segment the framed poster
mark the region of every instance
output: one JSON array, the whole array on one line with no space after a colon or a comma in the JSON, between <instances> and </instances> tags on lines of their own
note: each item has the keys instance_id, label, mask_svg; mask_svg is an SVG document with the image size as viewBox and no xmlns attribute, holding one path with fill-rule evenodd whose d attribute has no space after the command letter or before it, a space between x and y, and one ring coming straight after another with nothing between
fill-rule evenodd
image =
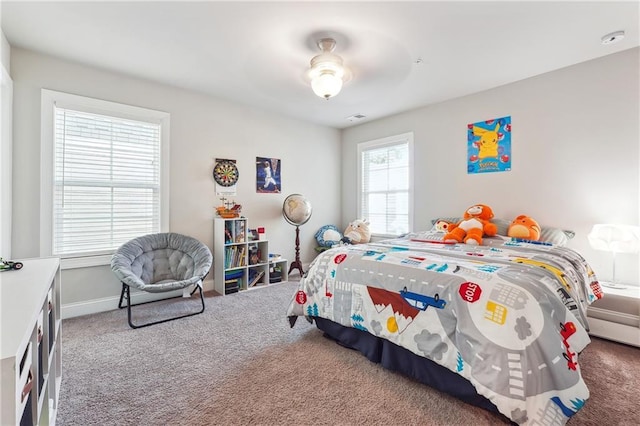
<instances>
[{"instance_id":1,"label":"framed poster","mask_svg":"<svg viewBox=\"0 0 640 426\"><path fill-rule=\"evenodd\" d=\"M280 193L282 189L281 186L281 159L262 157L256 157L256 189L258 193Z\"/></svg>"},{"instance_id":2,"label":"framed poster","mask_svg":"<svg viewBox=\"0 0 640 426\"><path fill-rule=\"evenodd\" d=\"M511 116L510 116L468 124L467 136L467 170L468 174L511 171Z\"/></svg>"}]
</instances>

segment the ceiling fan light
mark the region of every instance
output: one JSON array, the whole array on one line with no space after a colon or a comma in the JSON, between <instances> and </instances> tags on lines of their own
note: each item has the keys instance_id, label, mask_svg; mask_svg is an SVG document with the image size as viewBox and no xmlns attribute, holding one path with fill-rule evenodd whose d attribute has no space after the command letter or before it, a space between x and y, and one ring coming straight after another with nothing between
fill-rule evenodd
<instances>
[{"instance_id":1,"label":"ceiling fan light","mask_svg":"<svg viewBox=\"0 0 640 426\"><path fill-rule=\"evenodd\" d=\"M312 79L311 83L312 89L317 96L327 99L336 95L339 93L342 87L343 83L342 79L331 72L324 72Z\"/></svg>"},{"instance_id":2,"label":"ceiling fan light","mask_svg":"<svg viewBox=\"0 0 640 426\"><path fill-rule=\"evenodd\" d=\"M312 58L310 62L311 70L318 69L328 68L336 70L343 70L343 62L341 57L332 53L328 52L324 52Z\"/></svg>"},{"instance_id":3,"label":"ceiling fan light","mask_svg":"<svg viewBox=\"0 0 640 426\"><path fill-rule=\"evenodd\" d=\"M336 54L332 53L335 47L335 40L328 38L318 41L318 46L323 52L313 57L310 62L311 66L308 73L311 83L312 89L317 96L327 99L338 94L342 87L346 73L342 58Z\"/></svg>"}]
</instances>

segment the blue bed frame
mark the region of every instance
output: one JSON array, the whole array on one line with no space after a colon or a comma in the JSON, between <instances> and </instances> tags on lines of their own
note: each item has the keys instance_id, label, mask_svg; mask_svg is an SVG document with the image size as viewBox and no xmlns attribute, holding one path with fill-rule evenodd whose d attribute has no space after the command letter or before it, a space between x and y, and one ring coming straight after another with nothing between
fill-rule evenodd
<instances>
[{"instance_id":1,"label":"blue bed frame","mask_svg":"<svg viewBox=\"0 0 640 426\"><path fill-rule=\"evenodd\" d=\"M419 356L408 350L393 343L358 329L346 327L324 318L313 317L317 328L324 332L325 337L332 339L342 346L359 351L372 362L378 363L387 369L401 373L431 387L455 397L465 402L498 414L506 421L513 424L509 419L498 411L496 406L486 398L478 393L471 383L465 378L426 358Z\"/></svg>"}]
</instances>

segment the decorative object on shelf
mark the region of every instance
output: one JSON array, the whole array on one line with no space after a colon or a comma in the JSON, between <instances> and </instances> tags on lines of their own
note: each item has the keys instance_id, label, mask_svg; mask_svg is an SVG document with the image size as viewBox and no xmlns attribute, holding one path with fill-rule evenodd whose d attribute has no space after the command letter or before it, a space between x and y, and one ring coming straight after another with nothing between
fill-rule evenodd
<instances>
[{"instance_id":1,"label":"decorative object on shelf","mask_svg":"<svg viewBox=\"0 0 640 426\"><path fill-rule=\"evenodd\" d=\"M239 172L235 160L223 159L216 159L216 163L213 169L213 177L216 183L216 195L236 195L236 185L239 178Z\"/></svg>"},{"instance_id":2,"label":"decorative object on shelf","mask_svg":"<svg viewBox=\"0 0 640 426\"><path fill-rule=\"evenodd\" d=\"M312 207L309 201L301 194L291 194L285 198L282 211L285 220L296 227L295 252L295 260L290 264L289 273L294 269L298 269L301 277L304 273L299 254L300 250L299 243L299 227L305 223L310 219L312 212Z\"/></svg>"},{"instance_id":3,"label":"decorative object on shelf","mask_svg":"<svg viewBox=\"0 0 640 426\"><path fill-rule=\"evenodd\" d=\"M269 256L269 262L273 262L281 259L281 254L273 253L269 253L268 258Z\"/></svg>"},{"instance_id":4,"label":"decorative object on shelf","mask_svg":"<svg viewBox=\"0 0 640 426\"><path fill-rule=\"evenodd\" d=\"M628 225L610 224L595 224L587 237L592 248L603 251L612 252L612 282L600 282L604 286L622 289L626 288L626 286L616 282L616 272L615 265L617 253L636 254L640 252L640 227Z\"/></svg>"},{"instance_id":5,"label":"decorative object on shelf","mask_svg":"<svg viewBox=\"0 0 640 426\"><path fill-rule=\"evenodd\" d=\"M221 197L220 199L224 205L216 208L216 212L220 217L225 218L236 218L240 216L241 211L242 207L240 204L237 204L233 201L229 201L226 197Z\"/></svg>"},{"instance_id":6,"label":"decorative object on shelf","mask_svg":"<svg viewBox=\"0 0 640 426\"><path fill-rule=\"evenodd\" d=\"M249 247L249 265L255 265L259 263L260 263L261 255L260 251L257 245L254 245Z\"/></svg>"},{"instance_id":7,"label":"decorative object on shelf","mask_svg":"<svg viewBox=\"0 0 640 426\"><path fill-rule=\"evenodd\" d=\"M249 229L247 235L247 239L250 241L256 241L259 239L259 235L257 229Z\"/></svg>"},{"instance_id":8,"label":"decorative object on shelf","mask_svg":"<svg viewBox=\"0 0 640 426\"><path fill-rule=\"evenodd\" d=\"M281 193L281 159L262 157L256 157L256 189L258 193Z\"/></svg>"},{"instance_id":9,"label":"decorative object on shelf","mask_svg":"<svg viewBox=\"0 0 640 426\"><path fill-rule=\"evenodd\" d=\"M338 94L342 88L344 82L349 80L350 76L348 69L344 67L342 58L334 53L336 42L334 38L323 38L316 42L322 53L312 58L310 62L311 67L307 74L310 79L313 92L318 96L327 100L332 97Z\"/></svg>"}]
</instances>

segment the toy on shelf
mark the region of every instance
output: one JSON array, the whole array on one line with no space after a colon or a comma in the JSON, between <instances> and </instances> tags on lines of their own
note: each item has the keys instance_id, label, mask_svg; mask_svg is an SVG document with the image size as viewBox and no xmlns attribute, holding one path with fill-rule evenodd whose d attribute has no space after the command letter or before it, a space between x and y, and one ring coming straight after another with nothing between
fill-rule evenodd
<instances>
[{"instance_id":1,"label":"toy on shelf","mask_svg":"<svg viewBox=\"0 0 640 426\"><path fill-rule=\"evenodd\" d=\"M237 204L233 201L229 201L224 196L219 199L222 201L223 205L219 207L216 207L216 212L220 217L225 218L235 218L240 217L242 206L239 204Z\"/></svg>"},{"instance_id":2,"label":"toy on shelf","mask_svg":"<svg viewBox=\"0 0 640 426\"><path fill-rule=\"evenodd\" d=\"M0 259L0 272L2 272L10 270L18 270L22 268L23 267L23 263L14 261L8 261L1 258Z\"/></svg>"}]
</instances>

